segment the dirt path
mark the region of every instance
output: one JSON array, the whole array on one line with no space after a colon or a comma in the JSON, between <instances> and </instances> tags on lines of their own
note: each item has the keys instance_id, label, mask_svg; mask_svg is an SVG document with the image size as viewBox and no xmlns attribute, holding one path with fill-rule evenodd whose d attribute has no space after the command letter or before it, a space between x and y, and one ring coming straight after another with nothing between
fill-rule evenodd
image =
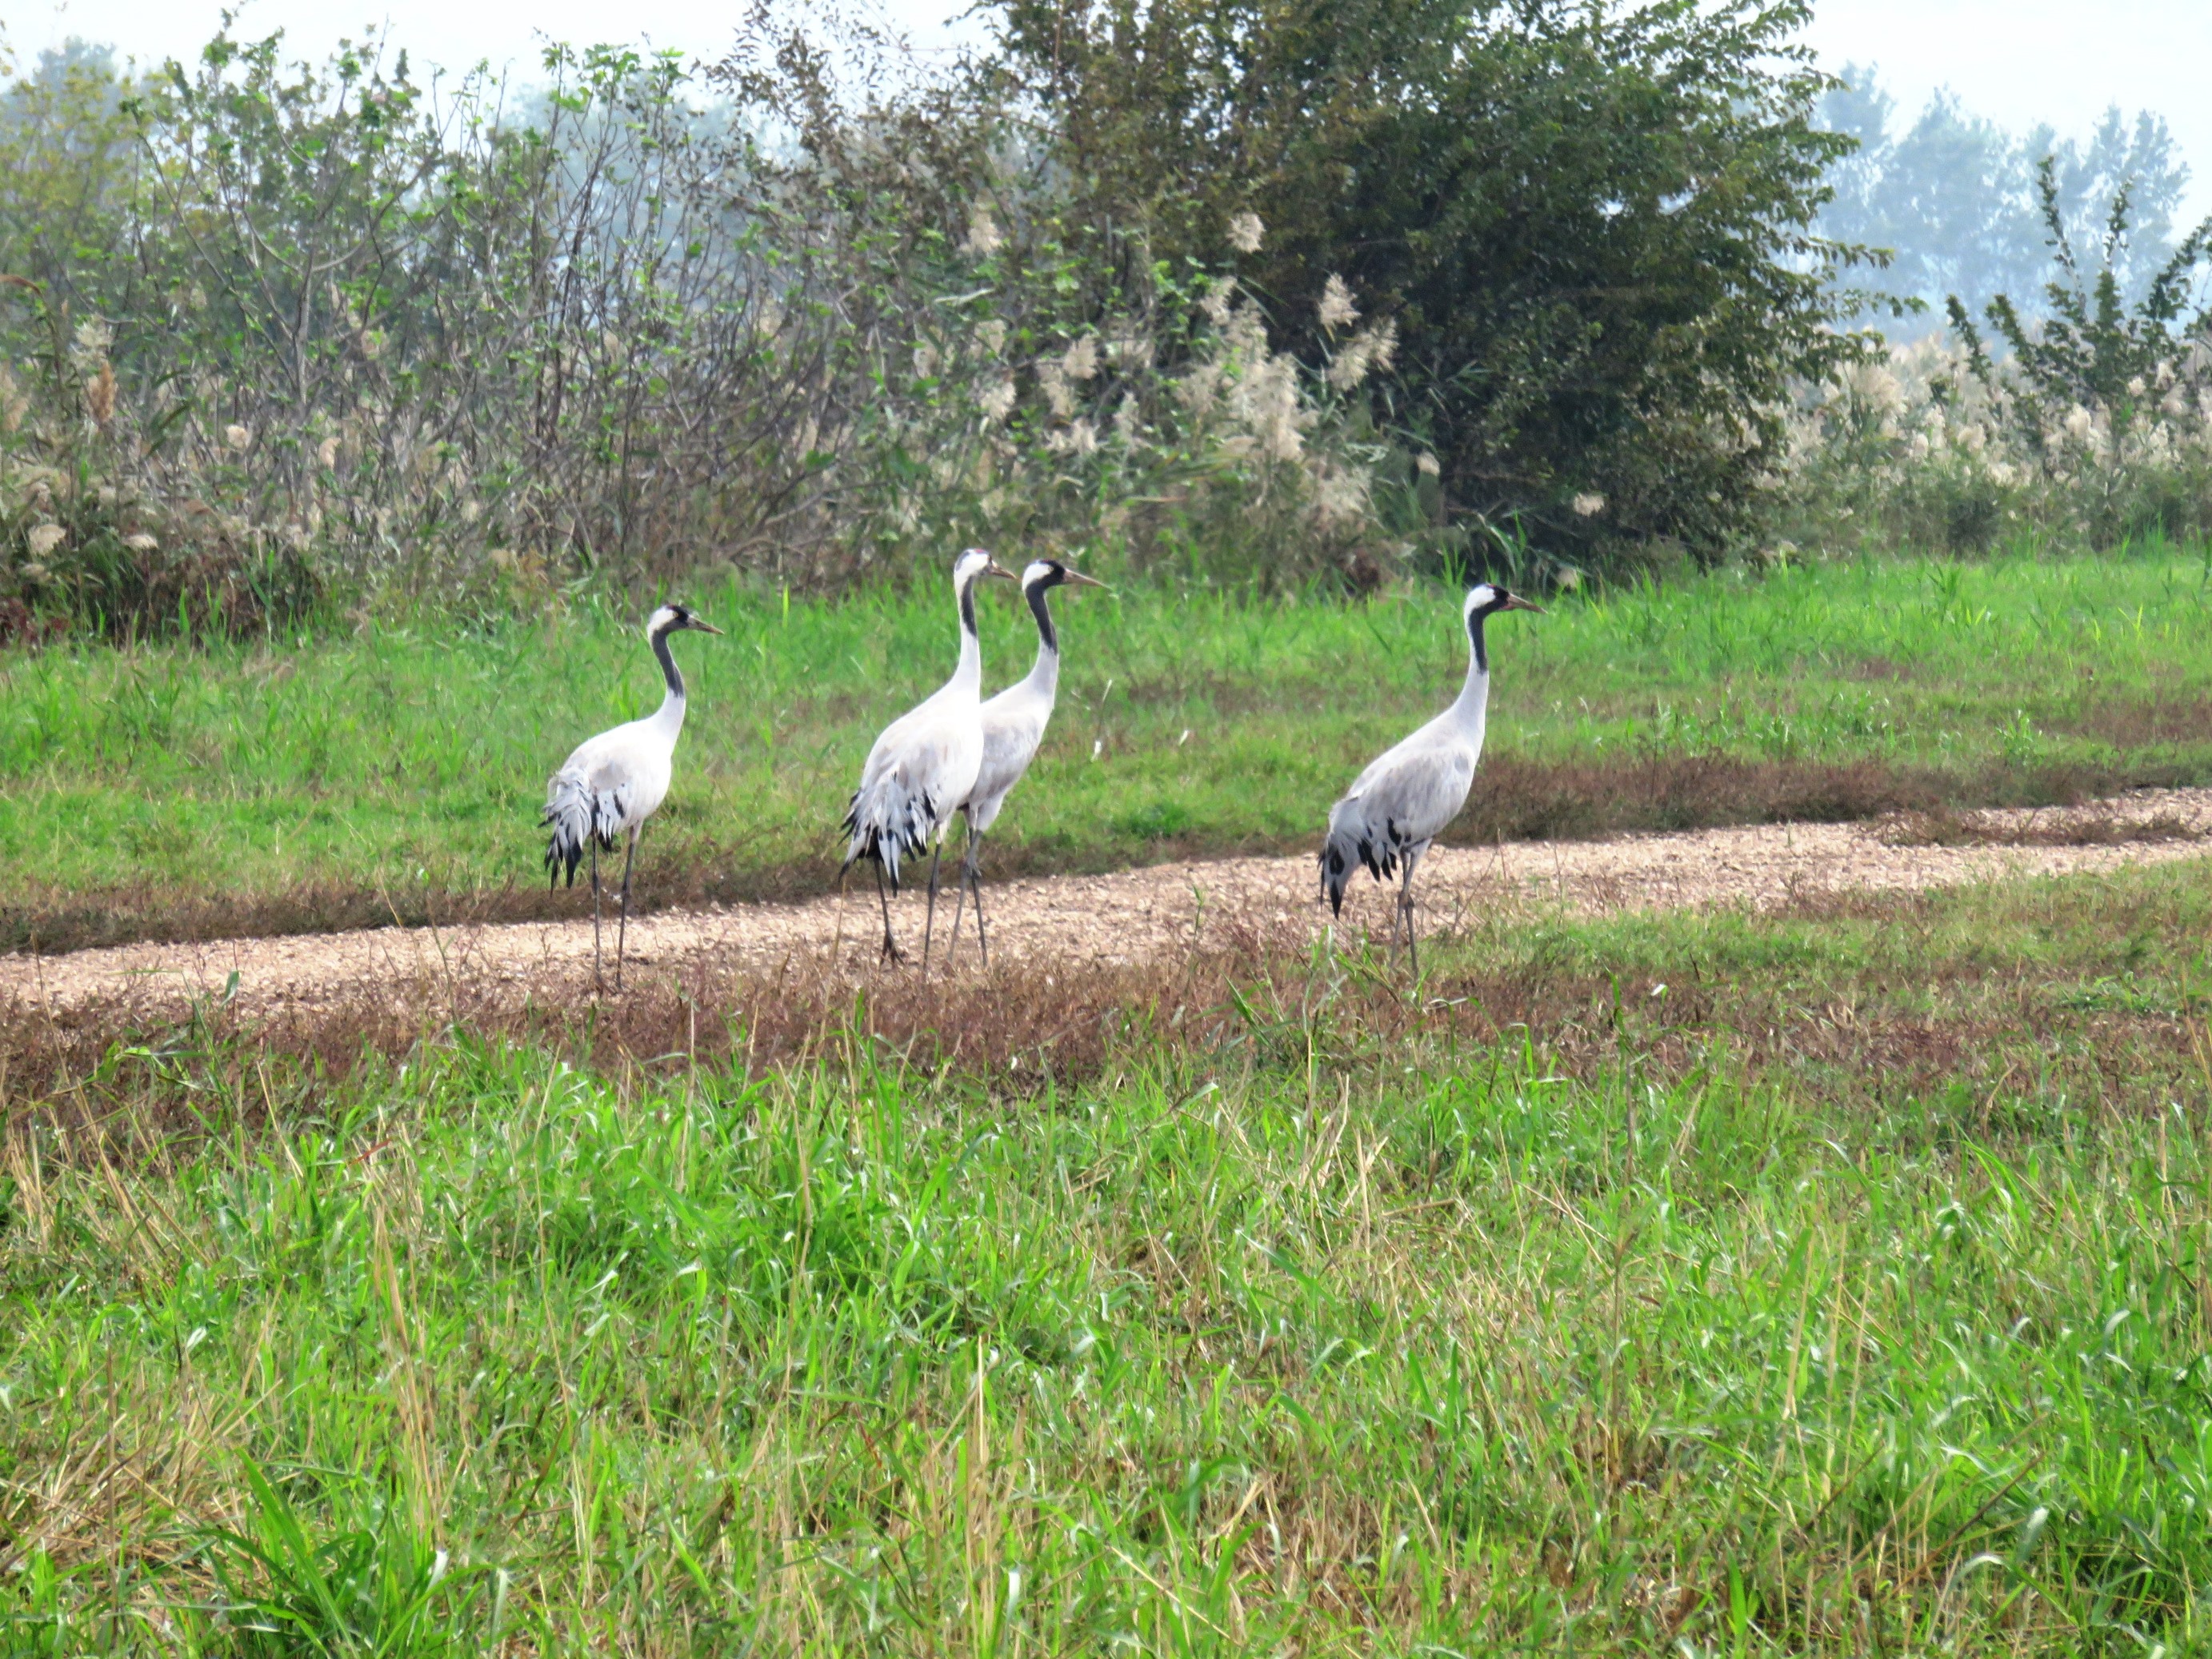
<instances>
[{"instance_id":1,"label":"dirt path","mask_svg":"<svg viewBox=\"0 0 2212 1659\"><path fill-rule=\"evenodd\" d=\"M1419 894L1424 934L1449 927L1465 906L1559 905L1580 912L1733 903L1764 908L1820 892L1933 888L2016 875L2075 873L2212 854L2212 789L2144 792L2075 809L1981 813L1948 827L1947 842L1966 827L1966 844L1917 844L1896 824L1782 825L1433 852L1422 866ZM101 998L159 999L222 991L232 973L249 1008L305 1007L360 996L364 990L460 981L479 994L573 997L590 986L592 930L587 910L582 921L361 932L94 950L46 959L0 957L0 1009L64 1011ZM1308 856L1173 864L1109 875L1020 880L986 888L994 957L1133 962L1177 951L1242 927L1318 933L1328 921ZM631 925L631 971L650 975L710 951L718 960L767 966L830 952L855 976L876 971L879 919L872 884L857 882L844 900L665 913ZM1345 927L1388 929L1387 899L1363 873L1346 905ZM902 943L919 951L922 896L911 889L893 908ZM961 961L974 964L972 915L961 943ZM939 909L940 942L950 904Z\"/></svg>"}]
</instances>

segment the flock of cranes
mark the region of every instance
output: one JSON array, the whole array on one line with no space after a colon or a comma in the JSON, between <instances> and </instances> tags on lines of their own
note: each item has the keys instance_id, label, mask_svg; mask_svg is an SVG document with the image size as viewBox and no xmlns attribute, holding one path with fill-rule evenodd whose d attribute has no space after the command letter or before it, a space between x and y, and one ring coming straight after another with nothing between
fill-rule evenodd
<instances>
[{"instance_id":1,"label":"flock of cranes","mask_svg":"<svg viewBox=\"0 0 2212 1659\"><path fill-rule=\"evenodd\" d=\"M899 889L902 862L931 853L921 970L927 975L944 844L957 816L967 822L948 963L971 897L982 962L988 967L979 858L981 839L1037 753L1055 702L1060 650L1048 597L1054 586L1103 585L1049 558L1030 563L1018 580L983 549L968 549L955 561L952 580L961 639L954 673L935 693L886 727L871 749L842 826L848 842L839 880L861 859L873 862L884 926L882 958L903 961L894 935L889 899ZM1419 860L1464 805L1483 745L1490 678L1485 623L1501 611L1542 608L1486 581L1470 588L1461 608L1471 653L1465 683L1451 706L1370 764L1331 809L1320 858L1322 890L1338 915L1354 868L1364 865L1378 883L1400 877L1393 926L1418 974L1411 885ZM595 977L601 965L601 893L598 853L627 839L621 890L615 988L620 991L632 864L644 823L666 797L685 710L685 687L667 642L675 631L720 632L678 604L656 610L646 630L667 689L655 714L614 728L580 744L550 780L541 826L551 826L544 865L556 882L588 860L593 900ZM984 700L975 593L991 577L1018 580L1038 631L1037 655L1028 677Z\"/></svg>"}]
</instances>

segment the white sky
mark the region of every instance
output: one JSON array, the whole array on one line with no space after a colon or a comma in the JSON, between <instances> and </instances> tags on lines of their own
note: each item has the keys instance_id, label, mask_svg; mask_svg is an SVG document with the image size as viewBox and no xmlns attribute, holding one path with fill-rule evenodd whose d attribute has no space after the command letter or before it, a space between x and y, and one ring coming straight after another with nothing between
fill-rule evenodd
<instances>
[{"instance_id":1,"label":"white sky","mask_svg":"<svg viewBox=\"0 0 2212 1659\"><path fill-rule=\"evenodd\" d=\"M1949 86L1970 109L2018 132L2047 120L2066 135L2084 132L2109 104L2163 113L2196 173L2186 220L2212 213L2212 0L1818 0L1809 38L1830 66L1872 60L1908 115L1938 86ZM380 21L418 59L452 67L485 58L528 72L536 66L533 40L542 35L578 43L639 37L704 56L721 55L745 0L628 0L617 9L591 0L246 0L241 29L257 34L282 27L295 50L319 57L337 38ZM1 11L13 49L26 57L71 34L113 44L143 62L188 56L216 30L220 0L9 0ZM945 19L964 9L964 0L884 0L920 46L946 41Z\"/></svg>"}]
</instances>

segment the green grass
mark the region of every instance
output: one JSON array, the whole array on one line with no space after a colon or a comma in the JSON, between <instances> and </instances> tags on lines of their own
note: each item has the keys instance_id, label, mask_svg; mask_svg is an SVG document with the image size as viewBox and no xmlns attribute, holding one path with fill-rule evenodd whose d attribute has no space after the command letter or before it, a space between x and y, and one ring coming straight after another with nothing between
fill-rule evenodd
<instances>
[{"instance_id":1,"label":"green grass","mask_svg":"<svg viewBox=\"0 0 2212 1659\"><path fill-rule=\"evenodd\" d=\"M2127 559L1867 560L1748 578L1737 569L1645 591L1558 599L1551 615L1496 623L1492 748L1462 836L1569 834L1779 816L1841 816L1908 801L2039 800L2117 783L2212 781L2212 641L2205 559L2161 551ZM62 945L149 932L311 926L535 904L543 780L580 738L654 706L659 683L632 626L588 609L560 621L384 626L270 648L88 650L0 656L0 943ZM1465 658L1450 595L1425 587L1358 604L1139 588L1114 599L1079 592L1060 606L1068 657L1061 707L1037 767L1000 820L993 860L1000 871L1107 868L1173 854L1304 848L1358 766L1455 693ZM819 890L835 864L835 824L872 734L949 670L954 637L943 595L877 592L830 605L726 588L694 596L731 636L678 641L695 694L672 798L648 835L639 878L645 903ZM1026 668L1033 644L1025 620L998 593L986 607L987 678L995 687Z\"/></svg>"},{"instance_id":2,"label":"green grass","mask_svg":"<svg viewBox=\"0 0 2212 1659\"><path fill-rule=\"evenodd\" d=\"M1460 941L1412 1006L1362 963L1268 963L1204 1019L1132 1007L1103 1064L1059 1079L909 1067L861 1034L765 1076L680 1054L602 1066L450 1034L337 1080L206 1018L122 1047L79 1086L13 1085L0 1218L0 1651L686 1653L2196 1652L2212 1639L2212 865L1866 902L1765 920L1729 915L1553 923Z\"/></svg>"}]
</instances>

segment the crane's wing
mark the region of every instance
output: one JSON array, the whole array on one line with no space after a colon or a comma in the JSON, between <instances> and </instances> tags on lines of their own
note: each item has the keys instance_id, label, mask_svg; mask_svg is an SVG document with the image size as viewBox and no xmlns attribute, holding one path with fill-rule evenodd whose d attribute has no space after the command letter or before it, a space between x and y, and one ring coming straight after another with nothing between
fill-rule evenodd
<instances>
[{"instance_id":1,"label":"crane's wing","mask_svg":"<svg viewBox=\"0 0 2212 1659\"><path fill-rule=\"evenodd\" d=\"M1024 775L1038 751L1052 712L1052 702L1018 684L982 704L982 756L975 785L963 805L973 811L979 807L994 814L996 805Z\"/></svg>"},{"instance_id":2,"label":"crane's wing","mask_svg":"<svg viewBox=\"0 0 2212 1659\"><path fill-rule=\"evenodd\" d=\"M925 705L887 728L871 751L842 826L849 839L845 867L866 856L877 859L896 891L901 859L921 853L974 786L981 750L980 723L974 706L963 710Z\"/></svg>"},{"instance_id":3,"label":"crane's wing","mask_svg":"<svg viewBox=\"0 0 2212 1659\"><path fill-rule=\"evenodd\" d=\"M1354 867L1364 865L1378 881L1393 876L1407 851L1424 846L1451 822L1464 805L1475 769L1477 752L1465 743L1428 740L1419 732L1372 763L1331 811L1320 859L1322 889L1336 911Z\"/></svg>"},{"instance_id":4,"label":"crane's wing","mask_svg":"<svg viewBox=\"0 0 2212 1659\"><path fill-rule=\"evenodd\" d=\"M540 824L551 827L545 859L550 884L563 877L572 887L574 872L592 841L611 851L628 814L635 785L632 767L619 752L597 738L579 748L551 778Z\"/></svg>"}]
</instances>

